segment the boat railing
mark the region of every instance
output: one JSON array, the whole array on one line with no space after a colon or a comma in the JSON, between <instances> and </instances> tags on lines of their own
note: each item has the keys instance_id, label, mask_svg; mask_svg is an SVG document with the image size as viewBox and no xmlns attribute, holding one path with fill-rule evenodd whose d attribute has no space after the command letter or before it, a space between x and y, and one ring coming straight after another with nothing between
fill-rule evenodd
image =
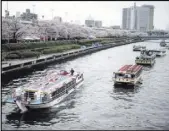
<instances>
[{"instance_id":1,"label":"boat railing","mask_svg":"<svg viewBox=\"0 0 169 131\"><path fill-rule=\"evenodd\" d=\"M33 103L38 101L38 103L44 103L50 100L49 98L45 98L45 97L40 95L40 96L37 97L35 94L34 99L29 98L31 97L27 97L23 94L18 95L17 96L15 92L12 91L14 90L10 91L7 95L6 99L9 100L19 100L23 103L28 103L26 104L31 103Z\"/></svg>"},{"instance_id":2,"label":"boat railing","mask_svg":"<svg viewBox=\"0 0 169 131\"><path fill-rule=\"evenodd\" d=\"M123 81L134 81L134 78L116 78L116 80Z\"/></svg>"}]
</instances>

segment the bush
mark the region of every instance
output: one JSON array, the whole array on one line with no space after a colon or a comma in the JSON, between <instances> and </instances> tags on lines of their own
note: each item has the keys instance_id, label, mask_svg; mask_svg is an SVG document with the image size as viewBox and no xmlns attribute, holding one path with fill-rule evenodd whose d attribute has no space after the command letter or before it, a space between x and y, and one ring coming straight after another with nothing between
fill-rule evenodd
<instances>
[{"instance_id":1,"label":"bush","mask_svg":"<svg viewBox=\"0 0 169 131\"><path fill-rule=\"evenodd\" d=\"M40 42L36 42L22 43L17 43L3 44L2 46L2 50L7 51L14 51L27 49L44 48L49 48L55 46L65 45L70 44L76 44L81 45L90 46L94 43L96 42L100 42L106 40L111 40L109 41L116 39L114 38L97 38L95 39L87 40L89 39L78 40L61 40L53 41L49 41L43 42L45 41Z\"/></svg>"},{"instance_id":2,"label":"bush","mask_svg":"<svg viewBox=\"0 0 169 131\"><path fill-rule=\"evenodd\" d=\"M20 55L14 54L9 54L4 58L7 59L17 59L21 58Z\"/></svg>"},{"instance_id":3,"label":"bush","mask_svg":"<svg viewBox=\"0 0 169 131\"><path fill-rule=\"evenodd\" d=\"M21 52L20 55L21 53L21 58L27 58L32 57L36 57L40 56L40 53L39 52L27 51L25 52Z\"/></svg>"},{"instance_id":4,"label":"bush","mask_svg":"<svg viewBox=\"0 0 169 131\"><path fill-rule=\"evenodd\" d=\"M58 41L52 41L42 42L38 42L32 43L34 42L26 43L16 43L4 44L2 45L2 49L6 51L13 51L17 50L30 49L38 48L47 47L62 45L67 44L72 44L77 43L73 40L62 40Z\"/></svg>"},{"instance_id":5,"label":"bush","mask_svg":"<svg viewBox=\"0 0 169 131\"><path fill-rule=\"evenodd\" d=\"M48 49L50 48L48 47L46 48L39 48L31 49L31 51L39 52L43 52L43 50Z\"/></svg>"},{"instance_id":6,"label":"bush","mask_svg":"<svg viewBox=\"0 0 169 131\"><path fill-rule=\"evenodd\" d=\"M13 52L6 55L5 59L14 59L27 58L33 57L37 57L41 54L39 52L27 51L23 51L21 52Z\"/></svg>"},{"instance_id":7,"label":"bush","mask_svg":"<svg viewBox=\"0 0 169 131\"><path fill-rule=\"evenodd\" d=\"M74 45L69 45L57 46L54 48L45 49L43 52L43 54L57 53L63 52L71 49L76 49L80 48L80 45L72 44Z\"/></svg>"}]
</instances>

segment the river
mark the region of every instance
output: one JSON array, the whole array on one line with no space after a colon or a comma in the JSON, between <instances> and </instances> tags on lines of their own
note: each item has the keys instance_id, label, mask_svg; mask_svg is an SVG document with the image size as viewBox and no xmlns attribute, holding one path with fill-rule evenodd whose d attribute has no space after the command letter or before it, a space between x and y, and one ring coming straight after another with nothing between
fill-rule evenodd
<instances>
[{"instance_id":1,"label":"river","mask_svg":"<svg viewBox=\"0 0 169 131\"><path fill-rule=\"evenodd\" d=\"M71 94L60 104L55 106L50 109L41 110L26 112L28 113L22 115L16 112L16 105L6 104L2 103L2 129L11 129L15 130L19 129L26 130L40 130L79 129L89 130L90 129L110 129L114 130L119 129L140 129L144 130L147 129L153 130L157 129L165 130L169 129L169 54L169 50L167 50L167 55L160 58L156 58L156 64L151 68L145 68L142 74L143 80L143 84L139 87L132 89L114 88L112 78L113 72L119 69L124 64L135 64L135 57L139 55L139 52L133 52L132 49L133 45L145 45L149 48L159 48L159 41L147 41L128 45L116 47L104 50L56 65L51 65L47 68L42 70L33 72L26 76L12 80L2 87L2 99L4 99L5 93L11 88L15 88L23 85L31 81L44 77L46 73L52 70L59 70L64 69L69 70L73 68L77 71L84 72L84 82L83 86Z\"/></svg>"}]
</instances>

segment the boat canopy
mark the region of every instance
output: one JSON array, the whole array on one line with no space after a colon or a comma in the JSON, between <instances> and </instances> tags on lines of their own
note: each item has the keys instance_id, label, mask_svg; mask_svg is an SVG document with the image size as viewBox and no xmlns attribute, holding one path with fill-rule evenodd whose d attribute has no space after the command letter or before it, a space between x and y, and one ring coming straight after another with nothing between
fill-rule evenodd
<instances>
[{"instance_id":1,"label":"boat canopy","mask_svg":"<svg viewBox=\"0 0 169 131\"><path fill-rule=\"evenodd\" d=\"M119 69L118 72L115 73L129 74L136 74L141 70L142 70L143 67L140 65L125 65Z\"/></svg>"},{"instance_id":2,"label":"boat canopy","mask_svg":"<svg viewBox=\"0 0 169 131\"><path fill-rule=\"evenodd\" d=\"M64 84L66 84L70 82L74 79L76 78L76 72L73 77L72 75L71 77L70 73L69 73L66 71L62 71L59 73L54 73L49 75L49 74L45 77L33 83L26 84L22 89L25 91L39 92L46 93L51 93L57 89L57 88L61 88Z\"/></svg>"}]
</instances>

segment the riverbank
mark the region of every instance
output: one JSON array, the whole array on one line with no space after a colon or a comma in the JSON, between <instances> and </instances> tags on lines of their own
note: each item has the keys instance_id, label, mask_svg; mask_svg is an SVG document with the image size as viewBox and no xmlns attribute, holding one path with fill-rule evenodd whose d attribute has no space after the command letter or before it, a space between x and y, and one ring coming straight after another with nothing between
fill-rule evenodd
<instances>
[{"instance_id":1,"label":"riverbank","mask_svg":"<svg viewBox=\"0 0 169 131\"><path fill-rule=\"evenodd\" d=\"M117 43L111 43L98 46L91 46L83 49L79 49L71 51L63 52L64 53L59 53L48 55L41 56L40 58L36 58L27 60L23 60L13 61L13 64L11 60L10 62L11 62L10 64L2 65L2 72L1 72L3 80L4 79L8 79L8 78L13 76L16 77L23 73L27 72L31 72L31 71L35 70L40 67L44 67L52 63L59 62L59 63L66 60L76 58L83 55L88 54L101 50L114 47L123 45L138 42L140 42L140 40L136 40L130 39L131 40L127 41L122 40Z\"/></svg>"},{"instance_id":2,"label":"riverbank","mask_svg":"<svg viewBox=\"0 0 169 131\"><path fill-rule=\"evenodd\" d=\"M21 60L26 58L30 58L39 57L42 55L56 53L61 53L67 51L69 51L75 49L80 49L81 47L82 46L89 47L96 43L102 44L102 45L115 42L113 43L119 42L119 40L122 41L129 39L130 38L123 37L120 37L116 38L98 38L90 40L89 39L75 40L64 40L41 42L20 43L15 43L3 44L2 47L2 61L6 61L15 59L19 59Z\"/></svg>"}]
</instances>

